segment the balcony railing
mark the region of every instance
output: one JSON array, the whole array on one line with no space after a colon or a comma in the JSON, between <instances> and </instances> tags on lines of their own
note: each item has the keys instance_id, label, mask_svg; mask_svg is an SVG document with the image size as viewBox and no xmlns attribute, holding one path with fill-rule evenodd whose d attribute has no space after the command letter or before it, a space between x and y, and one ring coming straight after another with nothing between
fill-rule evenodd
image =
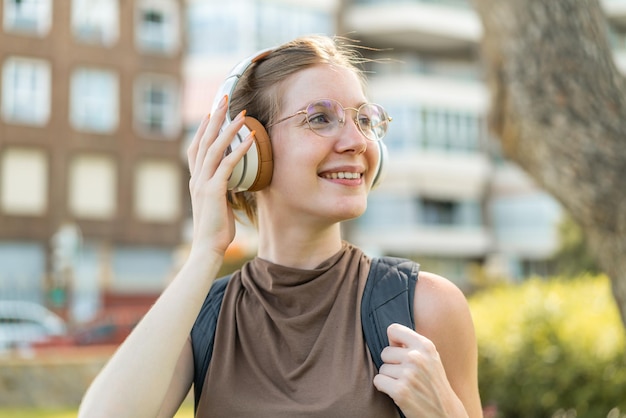
<instances>
[{"instance_id":1,"label":"balcony railing","mask_svg":"<svg viewBox=\"0 0 626 418\"><path fill-rule=\"evenodd\" d=\"M396 3L394 4L403 3L421 3L436 4L444 6L457 7L469 9L473 8L468 0L355 0L354 4L360 5L369 4L378 4L389 3L389 4Z\"/></svg>"}]
</instances>

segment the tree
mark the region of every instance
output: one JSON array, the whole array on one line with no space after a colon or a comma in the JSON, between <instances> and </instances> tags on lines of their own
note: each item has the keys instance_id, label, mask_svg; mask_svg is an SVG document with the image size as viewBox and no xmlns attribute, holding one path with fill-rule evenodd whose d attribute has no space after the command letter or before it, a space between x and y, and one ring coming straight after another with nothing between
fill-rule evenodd
<instances>
[{"instance_id":1,"label":"tree","mask_svg":"<svg viewBox=\"0 0 626 418\"><path fill-rule=\"evenodd\" d=\"M519 164L561 203L583 230L594 258L611 280L613 294L620 311L622 322L626 328L626 81L616 67L608 41L606 17L597 0L472 0L485 28L481 47L492 100L489 118L490 128L500 140L506 156Z\"/></svg>"},{"instance_id":2,"label":"tree","mask_svg":"<svg viewBox=\"0 0 626 418\"><path fill-rule=\"evenodd\" d=\"M559 233L560 247L550 260L551 267L554 269L554 273L560 276L573 277L577 277L583 274L591 274L598 275L600 271L595 261L589 253L588 246L585 238L579 225L572 220L569 216L565 216L561 221L559 227Z\"/></svg>"}]
</instances>

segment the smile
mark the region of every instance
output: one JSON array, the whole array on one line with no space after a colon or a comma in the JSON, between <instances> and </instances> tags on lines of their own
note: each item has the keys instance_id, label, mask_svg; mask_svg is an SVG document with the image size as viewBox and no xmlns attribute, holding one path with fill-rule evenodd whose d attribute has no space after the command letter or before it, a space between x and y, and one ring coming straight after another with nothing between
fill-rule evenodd
<instances>
[{"instance_id":1,"label":"smile","mask_svg":"<svg viewBox=\"0 0 626 418\"><path fill-rule=\"evenodd\" d=\"M331 173L327 173L320 175L324 178L329 179L359 179L362 177L362 173L352 172L333 172Z\"/></svg>"}]
</instances>

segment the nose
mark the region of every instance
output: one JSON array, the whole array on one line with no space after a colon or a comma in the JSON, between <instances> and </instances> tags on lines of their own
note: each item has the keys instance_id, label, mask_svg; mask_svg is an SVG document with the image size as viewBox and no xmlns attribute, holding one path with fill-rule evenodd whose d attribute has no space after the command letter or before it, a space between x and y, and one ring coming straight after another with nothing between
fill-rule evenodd
<instances>
[{"instance_id":1,"label":"nose","mask_svg":"<svg viewBox=\"0 0 626 418\"><path fill-rule=\"evenodd\" d=\"M367 139L358 127L356 118L351 118L346 114L343 121L341 123L340 137L339 146L342 152L353 152L357 154L360 154L365 152L367 148Z\"/></svg>"}]
</instances>

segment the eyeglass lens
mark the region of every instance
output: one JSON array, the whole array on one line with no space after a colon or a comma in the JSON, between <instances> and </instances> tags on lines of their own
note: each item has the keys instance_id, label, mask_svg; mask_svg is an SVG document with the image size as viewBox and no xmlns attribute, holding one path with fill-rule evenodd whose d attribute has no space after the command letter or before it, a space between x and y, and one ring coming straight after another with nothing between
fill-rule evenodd
<instances>
[{"instance_id":1,"label":"eyeglass lens","mask_svg":"<svg viewBox=\"0 0 626 418\"><path fill-rule=\"evenodd\" d=\"M309 105L306 110L306 116L307 122L312 130L323 136L331 136L337 134L338 130L345 124L345 111L341 104L333 100L328 99L316 102ZM366 103L359 107L356 112L355 122L363 135L370 140L376 141L382 138L386 134L389 119L384 109L380 105Z\"/></svg>"}]
</instances>

